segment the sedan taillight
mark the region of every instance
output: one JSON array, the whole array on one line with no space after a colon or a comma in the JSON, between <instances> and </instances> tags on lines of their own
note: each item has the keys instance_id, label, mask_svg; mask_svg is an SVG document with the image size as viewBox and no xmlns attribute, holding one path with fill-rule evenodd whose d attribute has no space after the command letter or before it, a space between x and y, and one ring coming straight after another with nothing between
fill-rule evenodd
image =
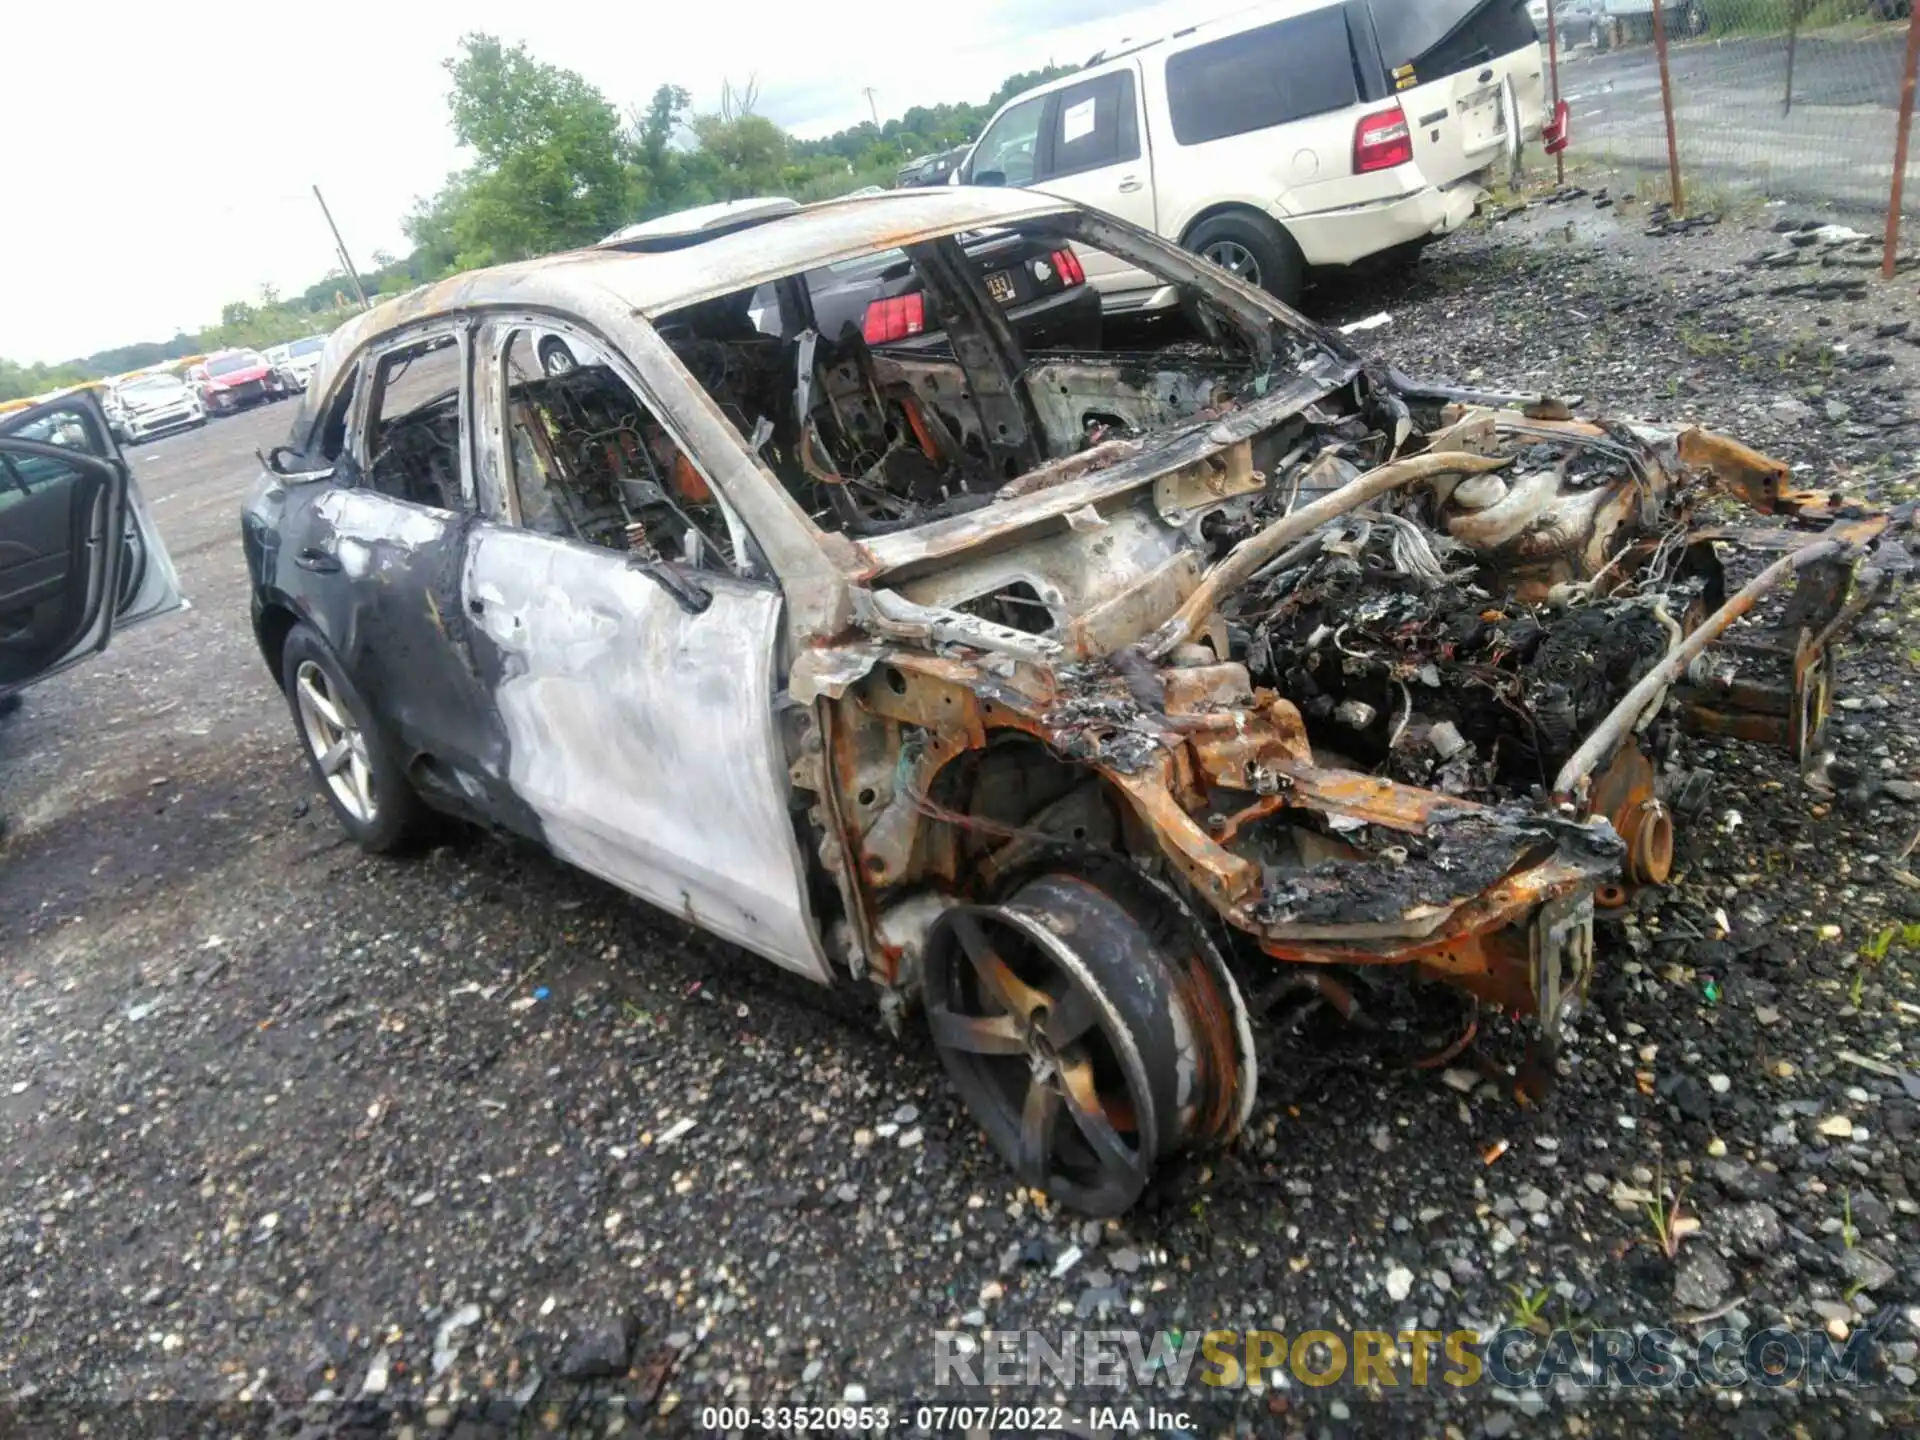
<instances>
[{"instance_id":1,"label":"sedan taillight","mask_svg":"<svg viewBox=\"0 0 1920 1440\"><path fill-rule=\"evenodd\" d=\"M1051 260L1054 268L1065 286L1070 287L1084 284L1086 279L1084 270L1077 256L1070 247L1052 253Z\"/></svg>"},{"instance_id":2,"label":"sedan taillight","mask_svg":"<svg viewBox=\"0 0 1920 1440\"><path fill-rule=\"evenodd\" d=\"M863 334L867 344L883 344L923 333L926 328L924 295L918 293L872 301L864 313Z\"/></svg>"}]
</instances>

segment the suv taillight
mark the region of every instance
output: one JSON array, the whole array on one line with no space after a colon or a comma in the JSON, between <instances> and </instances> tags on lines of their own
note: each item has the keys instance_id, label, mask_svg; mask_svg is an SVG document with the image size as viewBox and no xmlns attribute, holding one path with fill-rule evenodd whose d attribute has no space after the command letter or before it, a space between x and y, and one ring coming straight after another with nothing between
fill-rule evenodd
<instances>
[{"instance_id":1,"label":"suv taillight","mask_svg":"<svg viewBox=\"0 0 1920 1440\"><path fill-rule=\"evenodd\" d=\"M868 345L887 343L923 333L926 329L924 296L920 292L903 296L872 301L864 312L863 333Z\"/></svg>"},{"instance_id":2,"label":"suv taillight","mask_svg":"<svg viewBox=\"0 0 1920 1440\"><path fill-rule=\"evenodd\" d=\"M1051 253L1051 261L1064 286L1069 287L1084 284L1086 279L1083 267L1073 251L1069 248Z\"/></svg>"},{"instance_id":3,"label":"suv taillight","mask_svg":"<svg viewBox=\"0 0 1920 1440\"><path fill-rule=\"evenodd\" d=\"M1363 116L1357 123L1354 140L1353 167L1356 175L1404 165L1413 159L1411 133L1402 109L1396 105L1392 108Z\"/></svg>"}]
</instances>

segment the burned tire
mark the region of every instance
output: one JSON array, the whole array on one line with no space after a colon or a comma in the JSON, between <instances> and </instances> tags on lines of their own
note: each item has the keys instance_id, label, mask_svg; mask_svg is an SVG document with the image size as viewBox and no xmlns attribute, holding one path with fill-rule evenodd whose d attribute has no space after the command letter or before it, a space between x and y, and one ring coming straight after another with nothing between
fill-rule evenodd
<instances>
[{"instance_id":1,"label":"burned tire","mask_svg":"<svg viewBox=\"0 0 1920 1440\"><path fill-rule=\"evenodd\" d=\"M1208 218L1193 229L1186 238L1184 247L1290 305L1297 304L1304 285L1306 264L1296 244L1276 222L1253 211L1234 211Z\"/></svg>"},{"instance_id":2,"label":"burned tire","mask_svg":"<svg viewBox=\"0 0 1920 1440\"><path fill-rule=\"evenodd\" d=\"M953 1084L992 1144L1025 1183L1086 1214L1121 1214L1139 1198L1161 1162L1182 1151L1231 1136L1251 1103L1251 1068L1241 1066L1236 995L1223 994L1212 969L1194 959L1172 929L1141 913L1140 892L1118 893L1079 875L1049 872L1025 883L1002 904L957 906L944 916L925 949L923 998L932 1039Z\"/></svg>"},{"instance_id":3,"label":"burned tire","mask_svg":"<svg viewBox=\"0 0 1920 1440\"><path fill-rule=\"evenodd\" d=\"M294 625L283 647L281 681L318 786L349 836L368 852L385 853L402 848L421 833L428 813L407 779L395 749L357 689L317 632L304 623Z\"/></svg>"}]
</instances>

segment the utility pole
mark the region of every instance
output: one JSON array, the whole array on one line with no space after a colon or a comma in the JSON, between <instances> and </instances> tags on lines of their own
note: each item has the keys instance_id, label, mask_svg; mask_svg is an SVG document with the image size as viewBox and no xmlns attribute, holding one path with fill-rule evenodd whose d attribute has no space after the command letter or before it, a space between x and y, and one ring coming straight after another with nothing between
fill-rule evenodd
<instances>
[{"instance_id":1,"label":"utility pole","mask_svg":"<svg viewBox=\"0 0 1920 1440\"><path fill-rule=\"evenodd\" d=\"M343 240L316 182L311 188L336 243L336 251L354 291L363 309L371 306L356 270L345 248Z\"/></svg>"},{"instance_id":2,"label":"utility pole","mask_svg":"<svg viewBox=\"0 0 1920 1440\"><path fill-rule=\"evenodd\" d=\"M868 86L863 88L862 92L869 101L870 113L874 126L878 127L877 107L875 101L876 91L875 87Z\"/></svg>"}]
</instances>

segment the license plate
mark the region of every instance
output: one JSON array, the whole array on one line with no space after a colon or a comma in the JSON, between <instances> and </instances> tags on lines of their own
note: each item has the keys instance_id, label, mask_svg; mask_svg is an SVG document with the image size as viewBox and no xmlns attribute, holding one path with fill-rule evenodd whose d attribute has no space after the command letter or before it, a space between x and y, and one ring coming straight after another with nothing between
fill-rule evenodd
<instances>
[{"instance_id":1,"label":"license plate","mask_svg":"<svg viewBox=\"0 0 1920 1440\"><path fill-rule=\"evenodd\" d=\"M986 277L986 283L990 294L995 301L1004 304L1011 302L1015 297L1015 287L1010 273L1006 271L990 272Z\"/></svg>"},{"instance_id":2,"label":"license plate","mask_svg":"<svg viewBox=\"0 0 1920 1440\"><path fill-rule=\"evenodd\" d=\"M1464 146L1470 153L1488 147L1504 138L1505 130L1502 120L1498 90L1490 90L1482 96L1468 102L1461 117Z\"/></svg>"}]
</instances>

